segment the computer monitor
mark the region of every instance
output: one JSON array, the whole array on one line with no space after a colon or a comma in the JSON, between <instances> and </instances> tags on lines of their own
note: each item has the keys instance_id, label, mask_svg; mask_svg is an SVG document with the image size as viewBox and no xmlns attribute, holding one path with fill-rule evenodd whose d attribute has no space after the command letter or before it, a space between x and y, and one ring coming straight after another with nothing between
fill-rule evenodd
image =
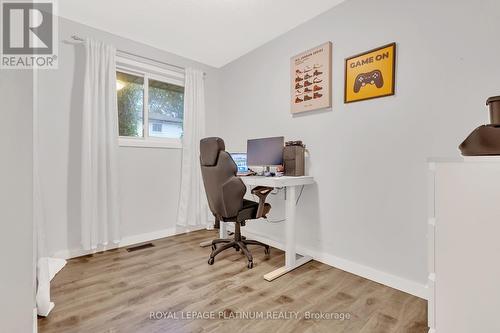
<instances>
[{"instance_id":1,"label":"computer monitor","mask_svg":"<svg viewBox=\"0 0 500 333\"><path fill-rule=\"evenodd\" d=\"M245 153L229 153L236 164L238 169L238 172L246 172L248 171L247 160L247 154Z\"/></svg>"},{"instance_id":2,"label":"computer monitor","mask_svg":"<svg viewBox=\"0 0 500 333\"><path fill-rule=\"evenodd\" d=\"M247 164L251 166L274 166L283 164L283 159L284 137L272 137L266 138L252 139L247 141Z\"/></svg>"}]
</instances>

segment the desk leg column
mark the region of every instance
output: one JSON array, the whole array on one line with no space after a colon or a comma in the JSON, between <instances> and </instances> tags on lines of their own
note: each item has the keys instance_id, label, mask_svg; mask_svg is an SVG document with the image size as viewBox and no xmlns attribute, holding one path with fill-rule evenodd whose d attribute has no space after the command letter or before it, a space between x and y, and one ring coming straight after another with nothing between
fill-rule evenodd
<instances>
[{"instance_id":1,"label":"desk leg column","mask_svg":"<svg viewBox=\"0 0 500 333\"><path fill-rule=\"evenodd\" d=\"M220 220L219 234L219 238L223 239L228 238L227 225L225 222L221 221Z\"/></svg>"},{"instance_id":2,"label":"desk leg column","mask_svg":"<svg viewBox=\"0 0 500 333\"><path fill-rule=\"evenodd\" d=\"M285 233L286 237L285 251L285 266L284 266L264 275L264 280L271 281L299 267L312 260L311 256L301 256L298 260L296 257L296 199L296 185L287 187L285 208L286 210L286 229Z\"/></svg>"},{"instance_id":3,"label":"desk leg column","mask_svg":"<svg viewBox=\"0 0 500 333\"><path fill-rule=\"evenodd\" d=\"M286 198L286 221L285 223L286 231L285 266L289 268L293 267L296 262L296 224L296 186L287 187Z\"/></svg>"},{"instance_id":4,"label":"desk leg column","mask_svg":"<svg viewBox=\"0 0 500 333\"><path fill-rule=\"evenodd\" d=\"M227 228L225 223L216 218L214 225L214 227L219 229L219 238L228 238ZM200 243L200 247L207 247L212 245L212 240L208 240Z\"/></svg>"}]
</instances>

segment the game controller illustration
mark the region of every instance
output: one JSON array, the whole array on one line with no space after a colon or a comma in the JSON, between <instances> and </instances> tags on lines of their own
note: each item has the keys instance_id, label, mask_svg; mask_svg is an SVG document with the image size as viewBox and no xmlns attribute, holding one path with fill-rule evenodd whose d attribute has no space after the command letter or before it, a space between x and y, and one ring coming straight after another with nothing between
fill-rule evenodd
<instances>
[{"instance_id":1,"label":"game controller illustration","mask_svg":"<svg viewBox=\"0 0 500 333\"><path fill-rule=\"evenodd\" d=\"M366 73L362 73L358 75L357 76L354 83L354 92L357 93L359 92L361 88L368 84L375 84L376 88L380 88L384 85L382 74L380 70L373 70L373 71Z\"/></svg>"}]
</instances>

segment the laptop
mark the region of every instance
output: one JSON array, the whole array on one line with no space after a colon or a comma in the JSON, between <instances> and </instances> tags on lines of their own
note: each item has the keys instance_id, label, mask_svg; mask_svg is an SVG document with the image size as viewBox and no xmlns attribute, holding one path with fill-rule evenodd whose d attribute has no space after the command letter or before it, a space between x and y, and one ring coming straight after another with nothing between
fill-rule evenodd
<instances>
[{"instance_id":1,"label":"laptop","mask_svg":"<svg viewBox=\"0 0 500 333\"><path fill-rule=\"evenodd\" d=\"M236 164L238 169L237 172L237 176L246 176L251 175L254 173L252 171L248 170L247 161L247 154L245 153L229 153Z\"/></svg>"}]
</instances>

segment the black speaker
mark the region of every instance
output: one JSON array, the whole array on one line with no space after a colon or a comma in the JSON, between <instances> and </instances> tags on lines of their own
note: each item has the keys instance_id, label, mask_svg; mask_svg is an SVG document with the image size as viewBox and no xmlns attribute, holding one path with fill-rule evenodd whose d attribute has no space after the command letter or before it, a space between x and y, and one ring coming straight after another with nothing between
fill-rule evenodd
<instances>
[{"instance_id":1,"label":"black speaker","mask_svg":"<svg viewBox=\"0 0 500 333\"><path fill-rule=\"evenodd\" d=\"M302 143L293 145L292 144L296 142L287 142L283 154L285 172L285 176L305 176L305 148Z\"/></svg>"}]
</instances>

